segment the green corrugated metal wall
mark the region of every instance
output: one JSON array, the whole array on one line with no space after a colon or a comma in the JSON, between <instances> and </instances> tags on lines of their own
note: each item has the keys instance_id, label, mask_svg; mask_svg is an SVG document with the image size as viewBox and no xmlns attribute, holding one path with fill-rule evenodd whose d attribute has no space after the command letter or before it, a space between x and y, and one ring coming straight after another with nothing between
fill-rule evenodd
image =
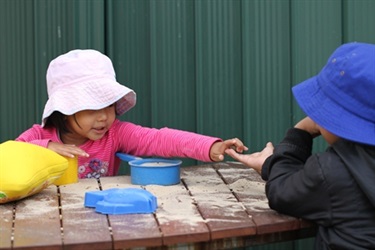
<instances>
[{"instance_id":1,"label":"green corrugated metal wall","mask_svg":"<svg viewBox=\"0 0 375 250\"><path fill-rule=\"evenodd\" d=\"M292 86L317 73L333 50L340 44L350 41L375 42L375 1L371 0L63 0L0 0L0 142L14 138L33 123L39 123L46 98L45 71L50 60L60 54L76 48L93 48L108 54L114 62L118 81L136 90L138 102L135 108L121 118L147 126L159 127L166 126L227 138L239 137L249 146L251 151L258 150L269 140L277 144L286 130L304 115L293 100L290 90ZM287 243L281 247L287 249L302 247L306 250L306 240L301 243ZM325 146L323 141L318 141L316 149L322 150ZM281 245L267 246L266 249L280 249ZM184 160L184 165L195 164L193 160Z\"/></svg>"}]
</instances>

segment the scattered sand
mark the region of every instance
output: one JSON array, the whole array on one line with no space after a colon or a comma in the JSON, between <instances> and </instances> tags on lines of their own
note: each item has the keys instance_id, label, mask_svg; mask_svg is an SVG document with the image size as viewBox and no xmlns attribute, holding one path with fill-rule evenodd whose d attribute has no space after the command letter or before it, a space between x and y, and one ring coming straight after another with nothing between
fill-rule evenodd
<instances>
[{"instance_id":1,"label":"scattered sand","mask_svg":"<svg viewBox=\"0 0 375 250\"><path fill-rule=\"evenodd\" d=\"M184 171L181 176L183 181L179 185L167 186L150 185L143 187L136 185L130 185L130 176L122 176L102 178L101 183L103 189L133 187L144 188L152 193L157 197L158 207L156 214L159 223L166 224L176 221L191 225L193 227L198 223L204 223L210 220L223 217L222 211L225 210L225 218L235 217L239 213L250 211L261 212L269 209L268 202L264 192L265 184L251 169L244 169L222 168L218 171L228 182L228 184L224 183L220 176L215 173L217 171L207 166L207 169L200 168L199 171ZM56 186L50 186L37 195L32 199L25 199L19 202L17 206L17 219L23 219L41 217L51 217L60 216L56 205L57 199L52 193L56 193ZM84 208L84 196L86 191L99 190L98 183L94 180L81 180L77 183L60 187L62 198L62 203L63 211L66 209L78 211L85 213L87 208ZM200 209L209 209L212 217L204 220L200 214L196 205L198 203ZM184 183L190 188L186 190Z\"/></svg>"}]
</instances>

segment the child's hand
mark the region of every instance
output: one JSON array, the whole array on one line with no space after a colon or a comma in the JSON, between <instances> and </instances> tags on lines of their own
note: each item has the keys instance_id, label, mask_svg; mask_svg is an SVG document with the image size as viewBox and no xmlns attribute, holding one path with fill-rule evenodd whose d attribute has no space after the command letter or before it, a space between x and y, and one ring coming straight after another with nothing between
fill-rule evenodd
<instances>
[{"instance_id":1,"label":"child's hand","mask_svg":"<svg viewBox=\"0 0 375 250\"><path fill-rule=\"evenodd\" d=\"M89 154L88 154L83 150L78 147L74 146L76 145L58 143L56 142L49 142L47 148L63 156L69 157L73 158L76 154L78 156L89 157Z\"/></svg>"},{"instance_id":2,"label":"child's hand","mask_svg":"<svg viewBox=\"0 0 375 250\"><path fill-rule=\"evenodd\" d=\"M222 142L215 142L212 146L210 150L210 157L212 161L216 161L215 162L224 160L224 155L226 150L230 148L234 148L236 152L242 153L245 149L245 151L249 149L247 147L243 145L242 141L236 138L233 139L229 139Z\"/></svg>"},{"instance_id":3,"label":"child's hand","mask_svg":"<svg viewBox=\"0 0 375 250\"><path fill-rule=\"evenodd\" d=\"M310 118L309 117L305 117L296 124L295 127L296 128L304 130L312 135L312 137L316 137L320 135L321 133L319 125L318 125Z\"/></svg>"},{"instance_id":4,"label":"child's hand","mask_svg":"<svg viewBox=\"0 0 375 250\"><path fill-rule=\"evenodd\" d=\"M239 154L232 149L230 149L226 150L226 153L233 158L239 161L247 166L252 168L258 172L260 174L261 174L261 170L265 160L270 156L273 154L274 147L273 146L271 142L267 142L266 146L261 152L257 152L252 154Z\"/></svg>"}]
</instances>

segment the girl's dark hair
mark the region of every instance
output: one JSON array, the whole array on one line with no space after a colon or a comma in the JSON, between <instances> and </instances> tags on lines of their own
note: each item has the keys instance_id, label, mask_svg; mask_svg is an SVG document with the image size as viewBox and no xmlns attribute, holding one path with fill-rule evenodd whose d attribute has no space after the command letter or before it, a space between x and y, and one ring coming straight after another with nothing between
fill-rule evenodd
<instances>
[{"instance_id":1,"label":"girl's dark hair","mask_svg":"<svg viewBox=\"0 0 375 250\"><path fill-rule=\"evenodd\" d=\"M58 111L54 111L47 119L46 122L45 127L55 127L59 132L61 134L69 133L70 132L66 125L66 115L65 115Z\"/></svg>"}]
</instances>

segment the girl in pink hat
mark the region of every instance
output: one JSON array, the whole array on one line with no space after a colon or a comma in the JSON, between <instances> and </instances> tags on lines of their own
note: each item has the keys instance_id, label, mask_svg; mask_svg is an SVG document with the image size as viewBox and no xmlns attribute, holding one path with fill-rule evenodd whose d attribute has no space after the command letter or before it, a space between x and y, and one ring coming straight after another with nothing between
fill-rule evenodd
<instances>
[{"instance_id":1,"label":"girl in pink hat","mask_svg":"<svg viewBox=\"0 0 375 250\"><path fill-rule=\"evenodd\" d=\"M224 160L225 149L234 147L238 153L248 149L240 140L236 138L223 141L219 138L211 137L190 132L167 128L158 129L144 127L128 122L119 121L115 116L124 114L136 104L136 95L134 91L120 84L116 80L111 60L100 52L93 50L73 50L52 60L47 71L47 83L48 99L43 114L41 125L36 125L21 134L16 140L31 143L45 147L67 157L78 157L79 178L85 178L116 175L121 160L114 155L117 151L139 156L185 157L207 162Z\"/></svg>"}]
</instances>

